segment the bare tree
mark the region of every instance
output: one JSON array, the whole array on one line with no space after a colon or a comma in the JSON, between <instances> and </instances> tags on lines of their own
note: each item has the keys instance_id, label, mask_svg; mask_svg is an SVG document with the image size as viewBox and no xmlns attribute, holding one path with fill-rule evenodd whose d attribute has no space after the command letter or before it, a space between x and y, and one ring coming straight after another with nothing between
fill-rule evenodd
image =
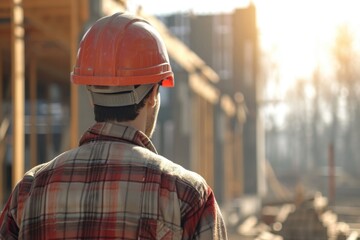
<instances>
[{"instance_id":1,"label":"bare tree","mask_svg":"<svg viewBox=\"0 0 360 240\"><path fill-rule=\"evenodd\" d=\"M341 155L337 154L338 157L343 156L344 168L354 176L358 175L360 172L360 150L359 152L360 141L359 137L360 133L360 121L359 90L360 84L359 86L360 75L358 69L358 58L354 46L354 38L348 26L344 25L338 28L338 30L333 51L333 55L336 66L336 74L338 86L339 86L336 98L338 104L342 100L345 111L342 111L344 121L343 130L343 139L344 147ZM333 117L338 120L339 106L334 104ZM339 126L337 121L333 121L333 131L337 130ZM333 141L335 141L336 135L333 135Z\"/></svg>"}]
</instances>

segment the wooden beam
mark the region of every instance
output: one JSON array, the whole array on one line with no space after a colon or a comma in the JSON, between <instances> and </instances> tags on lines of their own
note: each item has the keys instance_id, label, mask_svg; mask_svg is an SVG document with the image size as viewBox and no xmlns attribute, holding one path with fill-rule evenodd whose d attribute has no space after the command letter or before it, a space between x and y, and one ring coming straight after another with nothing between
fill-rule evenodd
<instances>
[{"instance_id":1,"label":"wooden beam","mask_svg":"<svg viewBox=\"0 0 360 240\"><path fill-rule=\"evenodd\" d=\"M42 62L38 67L40 71L40 72L49 74L50 75L55 79L53 79L55 82L56 78L61 78L61 76L65 76L64 74L64 71L61 70L52 64L48 63L46 63L42 61ZM67 78L69 76L67 75L66 75Z\"/></svg>"},{"instance_id":2,"label":"wooden beam","mask_svg":"<svg viewBox=\"0 0 360 240\"><path fill-rule=\"evenodd\" d=\"M244 171L243 146L243 123L237 123L235 127L235 131L233 130L232 129L233 149L234 156L233 160L234 168L236 171L235 179L234 184L234 193L233 197L240 197L244 192Z\"/></svg>"},{"instance_id":3,"label":"wooden beam","mask_svg":"<svg viewBox=\"0 0 360 240\"><path fill-rule=\"evenodd\" d=\"M48 84L46 87L47 102L47 106L46 125L46 133L45 137L46 141L46 157L47 159L51 159L54 157L53 154L53 149L54 151L53 145L54 147L53 140L53 134L52 127L53 121L51 111L51 106L52 102L50 88L51 86Z\"/></svg>"},{"instance_id":4,"label":"wooden beam","mask_svg":"<svg viewBox=\"0 0 360 240\"><path fill-rule=\"evenodd\" d=\"M4 141L5 134L2 134L2 131L1 131L3 123L3 80L4 82L3 75L3 60L2 62L3 57L2 53L2 49L0 47L0 169L4 169L4 165L5 150ZM3 171L2 175L1 173L0 182L0 204L1 206L4 202L5 177L4 170Z\"/></svg>"},{"instance_id":5,"label":"wooden beam","mask_svg":"<svg viewBox=\"0 0 360 240\"><path fill-rule=\"evenodd\" d=\"M0 125L3 119L3 81L4 83L3 74L3 52L1 46L0 49ZM1 138L0 140L1 142Z\"/></svg>"},{"instance_id":6,"label":"wooden beam","mask_svg":"<svg viewBox=\"0 0 360 240\"><path fill-rule=\"evenodd\" d=\"M59 47L57 47L53 46L49 47L43 45L47 43L41 42L40 38L38 42L37 39L36 39L31 38L31 41L28 42L32 49L32 51L36 56L41 59L48 58L56 60L57 64L57 67L59 64L62 65L69 64L69 62L63 63L59 63L59 59L68 59L69 55L69 52L65 51ZM38 62L40 62L40 61L38 58Z\"/></svg>"},{"instance_id":7,"label":"wooden beam","mask_svg":"<svg viewBox=\"0 0 360 240\"><path fill-rule=\"evenodd\" d=\"M80 24L84 24L87 20L88 21L90 13L89 8L89 1L87 0L78 0L79 3L78 4L79 7L78 8L79 12L78 12Z\"/></svg>"},{"instance_id":8,"label":"wooden beam","mask_svg":"<svg viewBox=\"0 0 360 240\"><path fill-rule=\"evenodd\" d=\"M234 103L229 95L224 95L221 97L220 104L222 108L226 114L227 116L231 117L235 116L236 112L236 107Z\"/></svg>"},{"instance_id":9,"label":"wooden beam","mask_svg":"<svg viewBox=\"0 0 360 240\"><path fill-rule=\"evenodd\" d=\"M70 10L69 6L65 6L61 7L62 6L58 7L54 7L40 8L28 9L28 11L25 11L27 10L25 7L25 9L24 15L26 19L29 15L35 15L41 17L46 17L50 19L63 18L65 18L62 20L66 20L69 21L70 13L69 9ZM60 24L62 24L61 21Z\"/></svg>"},{"instance_id":10,"label":"wooden beam","mask_svg":"<svg viewBox=\"0 0 360 240\"><path fill-rule=\"evenodd\" d=\"M0 8L0 18L5 19L3 20L7 20L11 18L11 12L8 10L10 9ZM5 22L1 23L4 24L4 23Z\"/></svg>"},{"instance_id":11,"label":"wooden beam","mask_svg":"<svg viewBox=\"0 0 360 240\"><path fill-rule=\"evenodd\" d=\"M57 0L48 1L50 0L26 0L22 1L22 7L27 10L29 8L53 8L70 7L69 2L65 1ZM0 5L0 9L8 9L12 7L12 1L8 0L1 0Z\"/></svg>"},{"instance_id":12,"label":"wooden beam","mask_svg":"<svg viewBox=\"0 0 360 240\"><path fill-rule=\"evenodd\" d=\"M225 172L224 179L224 187L223 191L224 197L224 201L227 202L234 198L233 189L233 174L234 170L233 169L234 149L234 145L232 140L233 138L233 133L231 128L230 127L230 120L229 118L225 118L223 123L224 125L224 140L223 147L224 149L223 154L224 174Z\"/></svg>"},{"instance_id":13,"label":"wooden beam","mask_svg":"<svg viewBox=\"0 0 360 240\"><path fill-rule=\"evenodd\" d=\"M12 175L12 185L14 187L24 174L24 155L25 149L24 126L24 103L25 99L24 76L25 65L24 60L24 38L23 15L22 0L12 0L13 4L12 11L12 57L11 55L12 63L12 82L13 98L12 96L13 104L13 152Z\"/></svg>"},{"instance_id":14,"label":"wooden beam","mask_svg":"<svg viewBox=\"0 0 360 240\"><path fill-rule=\"evenodd\" d=\"M0 186L0 205L5 202L4 194L6 186L6 175L4 171L6 151L6 144L5 137L10 125L10 122L8 118L5 118L1 120L0 125L0 166L3 172L3 174L1 174L0 181L1 179Z\"/></svg>"},{"instance_id":15,"label":"wooden beam","mask_svg":"<svg viewBox=\"0 0 360 240\"><path fill-rule=\"evenodd\" d=\"M59 29L53 29L55 28L51 25L50 25L45 21L38 16L34 14L29 13L28 15L30 23L40 30L45 34L45 36L49 37L52 39L56 40L56 42L66 50L70 50L70 46L68 38L66 36L68 35L63 32L59 31Z\"/></svg>"},{"instance_id":16,"label":"wooden beam","mask_svg":"<svg viewBox=\"0 0 360 240\"><path fill-rule=\"evenodd\" d=\"M207 180L208 184L214 189L215 180L214 175L214 164L215 166L214 157L214 140L213 142L214 136L214 114L213 109L214 111L214 106L210 103L209 102L204 100L204 123L203 121L204 129L204 136L203 140L205 141L204 147L205 155L208 157L204 158L206 162L205 161L206 166L208 179Z\"/></svg>"},{"instance_id":17,"label":"wooden beam","mask_svg":"<svg viewBox=\"0 0 360 240\"><path fill-rule=\"evenodd\" d=\"M38 148L37 141L38 143L37 134L37 63L36 58L33 53L31 53L32 55L30 61L29 66L30 96L31 111L30 118L30 164L32 168L38 164L37 149Z\"/></svg>"},{"instance_id":18,"label":"wooden beam","mask_svg":"<svg viewBox=\"0 0 360 240\"><path fill-rule=\"evenodd\" d=\"M70 118L70 147L73 148L78 146L79 130L78 124L79 120L78 121L79 116L78 97L78 88L76 84L71 84L71 95L70 104L71 102L70 111L71 111ZM70 42L71 40L70 68L71 72L75 64L76 60L76 56L78 45L79 22L78 19L78 1L68 0L71 4L71 27L70 25L71 33L71 37Z\"/></svg>"},{"instance_id":19,"label":"wooden beam","mask_svg":"<svg viewBox=\"0 0 360 240\"><path fill-rule=\"evenodd\" d=\"M68 21L70 14L70 10L71 4L69 1L45 0L28 0L23 2L23 7L25 10L24 15L25 13L25 18L30 14L34 14L42 16L49 16L53 17L60 16L65 17ZM79 18L82 23L88 20L89 16L88 5L89 5L88 0L76 0L79 7ZM11 18L11 11L9 11L12 5L10 0L0 0L0 14L1 18Z\"/></svg>"},{"instance_id":20,"label":"wooden beam","mask_svg":"<svg viewBox=\"0 0 360 240\"><path fill-rule=\"evenodd\" d=\"M203 144L200 139L201 127L201 123L199 120L200 116L200 111L201 107L200 102L200 96L196 94L192 94L191 99L192 104L190 105L191 109L191 113L190 116L192 125L194 130L190 132L190 165L190 169L196 172L200 173L201 167L201 160L204 156L201 155L201 147Z\"/></svg>"},{"instance_id":21,"label":"wooden beam","mask_svg":"<svg viewBox=\"0 0 360 240\"><path fill-rule=\"evenodd\" d=\"M219 101L220 93L218 89L212 85L201 76L195 73L189 75L189 83L190 87L193 91L201 96L208 101L213 104L217 103Z\"/></svg>"}]
</instances>

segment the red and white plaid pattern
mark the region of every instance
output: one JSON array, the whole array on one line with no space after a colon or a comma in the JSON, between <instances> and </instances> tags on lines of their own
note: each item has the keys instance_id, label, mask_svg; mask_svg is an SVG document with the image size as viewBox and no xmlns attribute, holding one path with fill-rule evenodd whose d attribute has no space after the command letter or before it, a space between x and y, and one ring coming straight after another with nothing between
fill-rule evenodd
<instances>
[{"instance_id":1,"label":"red and white plaid pattern","mask_svg":"<svg viewBox=\"0 0 360 240\"><path fill-rule=\"evenodd\" d=\"M212 190L200 176L158 155L151 141L141 132L126 126L108 123L97 123L85 133L80 142L80 147L64 153L47 163L38 166L30 170L18 184L14 190L0 216L0 239L168 239L227 239L225 225Z\"/></svg>"}]
</instances>

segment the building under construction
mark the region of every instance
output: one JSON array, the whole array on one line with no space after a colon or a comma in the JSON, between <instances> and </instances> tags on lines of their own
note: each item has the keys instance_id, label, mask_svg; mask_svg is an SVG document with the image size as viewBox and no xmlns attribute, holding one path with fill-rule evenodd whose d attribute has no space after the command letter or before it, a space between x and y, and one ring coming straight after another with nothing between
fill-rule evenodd
<instances>
[{"instance_id":1,"label":"building under construction","mask_svg":"<svg viewBox=\"0 0 360 240\"><path fill-rule=\"evenodd\" d=\"M0 189L0 199L2 203L7 199L12 187L22 176L26 170L37 164L48 161L61 152L77 145L79 137L85 129L93 123L92 113L85 90L70 84L69 78L80 38L93 21L105 15L124 10L124 5L119 1L91 1L7 0L0 3L0 91L1 149L0 162L2 171ZM244 101L240 85L234 90L228 91L235 82L225 81L197 54L187 45L170 31L162 21L141 11L137 13L156 27L161 34L167 46L175 74L176 86L175 90L162 90L163 102L156 133L153 139L160 153L180 164L203 175L216 192L221 203L241 196L244 190L243 171L243 147L242 134L246 116Z\"/></svg>"},{"instance_id":2,"label":"building under construction","mask_svg":"<svg viewBox=\"0 0 360 240\"><path fill-rule=\"evenodd\" d=\"M255 7L251 5L245 8L236 10L230 14L196 16L192 14L179 14L168 16L154 17L139 9L137 14L149 21L159 31L167 46L176 80L176 87L172 89L161 89L162 103L157 126L153 139L159 153L189 169L200 173L213 188L221 206L226 206L243 196L250 196L251 204L261 207L259 197L265 194L267 190L264 158L261 132L259 127L257 99L258 85L258 50ZM0 6L0 206L4 204L14 186L28 169L40 163L48 161L65 150L77 146L80 135L93 123L93 115L85 89L76 87L69 81L80 38L92 23L99 18L126 9L125 1L107 0L1 0ZM298 210L283 203L264 208L258 218L264 224L255 224L254 218L231 217L234 212L238 215L244 213L240 211L224 211L224 215L229 221L230 233L236 236L242 235L243 239L277 239L281 235L288 239L289 231L278 228L279 224L286 225L286 220L291 221L291 212L295 216L303 211L299 206ZM316 219L326 211L320 213L316 211ZM346 233L356 239L352 231ZM319 227L322 236L324 229ZM306 212L314 217L313 213Z\"/></svg>"}]
</instances>

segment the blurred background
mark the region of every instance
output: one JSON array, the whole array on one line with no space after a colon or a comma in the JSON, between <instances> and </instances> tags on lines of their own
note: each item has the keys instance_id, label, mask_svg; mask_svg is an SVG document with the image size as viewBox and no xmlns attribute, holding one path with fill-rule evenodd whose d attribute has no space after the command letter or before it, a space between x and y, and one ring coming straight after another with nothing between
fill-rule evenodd
<instances>
[{"instance_id":1,"label":"blurred background","mask_svg":"<svg viewBox=\"0 0 360 240\"><path fill-rule=\"evenodd\" d=\"M176 81L174 89L161 89L162 104L158 124L153 140L160 154L185 167L201 174L213 188L227 224L230 239L360 239L360 20L358 16L359 2L355 0L312 1L308 0L243 0L202 1L127 0L1 0L0 5L0 207L5 204L14 186L30 167L50 160L62 152L77 146L80 136L94 121L86 91L70 83L69 76L73 66L79 41L91 24L100 17L125 9L146 19L158 29L167 46Z\"/></svg>"}]
</instances>

